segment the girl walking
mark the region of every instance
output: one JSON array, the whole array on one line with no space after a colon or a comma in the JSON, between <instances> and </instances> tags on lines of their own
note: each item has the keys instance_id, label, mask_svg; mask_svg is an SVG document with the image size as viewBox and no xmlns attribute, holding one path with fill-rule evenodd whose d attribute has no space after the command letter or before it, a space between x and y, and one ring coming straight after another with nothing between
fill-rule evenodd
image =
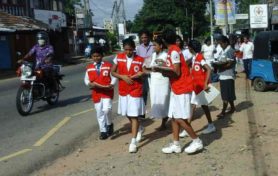
<instances>
[{"instance_id":1,"label":"girl walking","mask_svg":"<svg viewBox=\"0 0 278 176\"><path fill-rule=\"evenodd\" d=\"M167 67L155 67L155 70L161 72L164 76L168 76L170 80L171 90L169 110L168 117L171 118L173 138L173 142L168 147L164 147L162 150L163 153L181 153L181 146L179 140L179 134L180 128L184 128L193 140L189 146L184 149L184 152L189 153L194 153L198 151L203 149L203 144L201 140L197 136L190 124L187 120L191 117L191 103L190 105L191 94L193 90L193 84L189 69L185 61L180 49L176 44L176 35L174 31L170 30L164 32L164 40L166 43L168 48L167 59L166 63Z\"/></svg>"},{"instance_id":2,"label":"girl walking","mask_svg":"<svg viewBox=\"0 0 278 176\"><path fill-rule=\"evenodd\" d=\"M143 83L142 78L143 74L143 68L144 58L137 56L134 52L135 48L135 44L132 39L128 38L128 39L123 40L123 44L124 52L118 54L114 60L114 64L112 68L112 75L119 79L119 93L118 110L118 114L122 115L127 117L131 123L132 135L131 141L129 147L129 152L134 154L137 150L137 142L139 142L141 138L140 131L138 134L139 122L139 116L144 115L145 111L145 106L143 98Z\"/></svg>"}]
</instances>

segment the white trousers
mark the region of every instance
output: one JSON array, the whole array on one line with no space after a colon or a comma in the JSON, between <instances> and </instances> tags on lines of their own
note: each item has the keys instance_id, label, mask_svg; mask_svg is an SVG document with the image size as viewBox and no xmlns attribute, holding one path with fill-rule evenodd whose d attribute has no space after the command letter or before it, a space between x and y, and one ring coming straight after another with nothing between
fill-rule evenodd
<instances>
[{"instance_id":1,"label":"white trousers","mask_svg":"<svg viewBox=\"0 0 278 176\"><path fill-rule=\"evenodd\" d=\"M106 98L102 98L99 103L95 103L96 114L99 126L100 133L101 132L107 132L106 127L107 125L111 125L112 121L111 113L112 109L112 99Z\"/></svg>"}]
</instances>

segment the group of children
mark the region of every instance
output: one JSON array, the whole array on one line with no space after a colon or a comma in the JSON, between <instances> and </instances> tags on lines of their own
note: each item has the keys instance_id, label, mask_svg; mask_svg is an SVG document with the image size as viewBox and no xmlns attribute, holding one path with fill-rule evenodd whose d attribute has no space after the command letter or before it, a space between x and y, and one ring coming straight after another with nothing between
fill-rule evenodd
<instances>
[{"instance_id":1,"label":"group of children","mask_svg":"<svg viewBox=\"0 0 278 176\"><path fill-rule=\"evenodd\" d=\"M117 54L113 61L113 64L102 60L103 54L100 48L94 48L91 52L91 56L93 63L88 65L84 80L86 85L92 89L92 99L95 105L100 131L100 139L107 139L113 132L113 124L111 118L113 91L116 80L118 80L118 89L119 93L118 106L118 114L126 117L130 120L132 138L129 147L129 152L133 153L137 152L137 146L141 139L142 133L140 129L140 116L145 115L145 105L143 97L143 79L146 75L150 75L150 88L151 110L151 115L156 118L162 118L162 124L160 129L165 129L168 118L171 119L173 138L173 143L166 147L162 148L162 153L180 153L182 148L178 139L187 135L191 137L192 141L189 146L183 150L187 153L194 153L203 149L203 144L194 131L191 125L192 116L196 105L200 105L205 112L209 125L202 133L208 134L216 130L212 123L210 112L207 104L201 104L197 95L202 91L208 90L211 71L201 52L201 44L196 40L191 40L188 44L188 48L193 57L191 62L187 60L176 42L177 36L173 30L168 30L163 33L163 37L159 37L153 41L154 51L152 55L150 64L146 64L143 57L138 56L135 52L135 44L133 40L129 38L123 41L123 46L124 52ZM180 133L182 129L185 130Z\"/></svg>"}]
</instances>

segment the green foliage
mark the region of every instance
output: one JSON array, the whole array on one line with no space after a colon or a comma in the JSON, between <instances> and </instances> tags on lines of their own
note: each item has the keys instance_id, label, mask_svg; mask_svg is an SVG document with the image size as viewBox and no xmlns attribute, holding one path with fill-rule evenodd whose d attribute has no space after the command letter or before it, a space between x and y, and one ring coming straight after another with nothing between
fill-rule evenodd
<instances>
[{"instance_id":1,"label":"green foliage","mask_svg":"<svg viewBox=\"0 0 278 176\"><path fill-rule=\"evenodd\" d=\"M115 48L119 48L119 46L117 46L117 41L118 43L116 35L112 33L108 32L106 35L107 38L110 43L111 41L111 46L112 48L110 49L114 50Z\"/></svg>"},{"instance_id":2,"label":"green foliage","mask_svg":"<svg viewBox=\"0 0 278 176\"><path fill-rule=\"evenodd\" d=\"M64 3L64 12L69 15L72 16L74 16L75 12L74 10L74 6L75 4L79 4L81 3L80 0L65 0Z\"/></svg>"},{"instance_id":3,"label":"green foliage","mask_svg":"<svg viewBox=\"0 0 278 176\"><path fill-rule=\"evenodd\" d=\"M241 0L237 0L235 1L238 7L238 13L249 13L249 5L252 4L258 4L259 2L259 0L243 0L245 1Z\"/></svg>"},{"instance_id":4,"label":"green foliage","mask_svg":"<svg viewBox=\"0 0 278 176\"><path fill-rule=\"evenodd\" d=\"M190 34L191 32L192 14L194 17L194 35L200 35L204 33L204 32L208 30L208 21L205 16L206 6L207 0L190 1L188 0L144 0L144 4L143 7L135 17L134 23L131 29L132 32L137 32L144 28L146 28L151 31L161 31L165 29L170 28L174 29L177 27L181 27L182 33Z\"/></svg>"}]
</instances>

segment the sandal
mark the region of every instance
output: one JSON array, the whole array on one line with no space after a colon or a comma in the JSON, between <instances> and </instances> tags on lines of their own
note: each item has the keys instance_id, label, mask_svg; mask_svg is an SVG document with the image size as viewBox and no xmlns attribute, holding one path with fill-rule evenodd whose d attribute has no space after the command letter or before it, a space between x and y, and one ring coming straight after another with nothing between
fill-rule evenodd
<instances>
[{"instance_id":1,"label":"sandal","mask_svg":"<svg viewBox=\"0 0 278 176\"><path fill-rule=\"evenodd\" d=\"M225 117L225 113L221 113L217 115L218 119L223 119Z\"/></svg>"}]
</instances>

